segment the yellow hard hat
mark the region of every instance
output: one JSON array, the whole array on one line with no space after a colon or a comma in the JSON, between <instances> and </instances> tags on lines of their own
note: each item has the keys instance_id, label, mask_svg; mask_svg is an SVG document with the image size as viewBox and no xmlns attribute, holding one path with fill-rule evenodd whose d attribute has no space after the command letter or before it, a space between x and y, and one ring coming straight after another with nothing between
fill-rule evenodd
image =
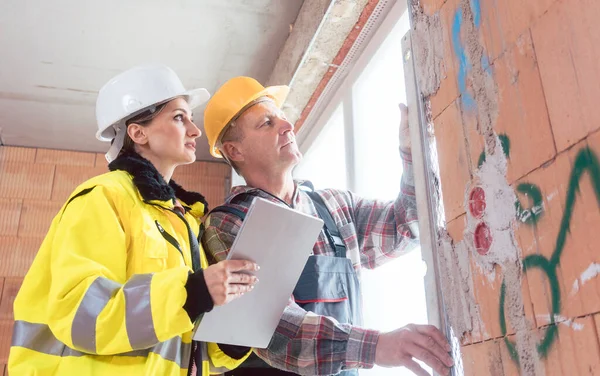
<instances>
[{"instance_id":1,"label":"yellow hard hat","mask_svg":"<svg viewBox=\"0 0 600 376\"><path fill-rule=\"evenodd\" d=\"M204 114L204 129L208 140L210 154L218 158L222 158L221 152L217 149L216 144L227 125L252 103L259 98L264 97L271 98L280 109L289 93L289 86L272 86L266 88L253 78L240 76L230 79L222 86L218 90L208 102Z\"/></svg>"}]
</instances>

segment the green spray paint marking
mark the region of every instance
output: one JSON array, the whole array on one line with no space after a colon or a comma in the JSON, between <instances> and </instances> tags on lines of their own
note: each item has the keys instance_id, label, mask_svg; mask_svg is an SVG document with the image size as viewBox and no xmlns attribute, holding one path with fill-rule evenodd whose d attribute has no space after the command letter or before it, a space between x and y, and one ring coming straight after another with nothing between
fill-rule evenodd
<instances>
[{"instance_id":1,"label":"green spray paint marking","mask_svg":"<svg viewBox=\"0 0 600 376\"><path fill-rule=\"evenodd\" d=\"M500 139L501 146L504 154L505 154L506 158L510 158L510 140L506 134L501 134L497 137ZM478 168L480 168L485 161L486 160L486 156L485 151L482 151L479 157L478 164Z\"/></svg>"},{"instance_id":2,"label":"green spray paint marking","mask_svg":"<svg viewBox=\"0 0 600 376\"><path fill-rule=\"evenodd\" d=\"M532 205L529 209L524 209L518 198L515 204L518 220L527 224L534 224L538 222L543 212L543 201L541 191L536 185L528 183L522 183L517 186L517 191L524 194L525 196L530 197ZM500 134L498 137L500 141L503 152L507 159L510 158L510 138L505 134ZM480 155L478 163L479 169L486 160L485 150Z\"/></svg>"},{"instance_id":3,"label":"green spray paint marking","mask_svg":"<svg viewBox=\"0 0 600 376\"><path fill-rule=\"evenodd\" d=\"M532 268L538 268L546 273L549 283L552 296L552 313L549 326L542 341L538 345L537 349L540 356L545 358L557 335L557 326L553 325L555 315L560 315L561 301L560 290L556 270L565 245L567 235L570 231L570 226L577 194L580 190L580 182L584 172L588 172L590 176L599 206L600 208L600 165L596 156L589 147L585 147L577 153L573 169L570 176L564 211L560 226L560 230L556 242L555 249L550 259L538 254L526 256L523 261L523 273ZM504 337L507 333L506 322L504 309L506 296L506 286L503 280L500 295L500 322L501 332ZM518 363L518 356L515 345L506 337L504 339L512 359ZM537 198L541 201L541 192L537 191L531 194L534 205ZM531 185L522 189L531 189Z\"/></svg>"},{"instance_id":4,"label":"green spray paint marking","mask_svg":"<svg viewBox=\"0 0 600 376\"><path fill-rule=\"evenodd\" d=\"M522 222L528 224L534 224L538 222L543 212L543 200L541 192L538 186L530 183L522 183L517 186L516 190L521 193L530 198L532 205L529 209L523 209L521 202L517 199L515 205L516 207L517 219Z\"/></svg>"},{"instance_id":5,"label":"green spray paint marking","mask_svg":"<svg viewBox=\"0 0 600 376\"><path fill-rule=\"evenodd\" d=\"M529 255L523 261L523 271L525 272L532 268L539 268L545 272L549 281L552 294L552 314L550 318L550 323L554 325L554 317L560 313L560 291L556 271L556 266L552 264L547 258L541 255ZM537 346L537 351L541 357L545 358L554 340L557 333L557 326L551 325L547 330L545 337ZM507 332L505 315L504 311L506 287L504 281L502 282L500 296L500 326L502 335L505 336ZM519 364L518 355L515 345L506 337L504 339L512 359Z\"/></svg>"}]
</instances>

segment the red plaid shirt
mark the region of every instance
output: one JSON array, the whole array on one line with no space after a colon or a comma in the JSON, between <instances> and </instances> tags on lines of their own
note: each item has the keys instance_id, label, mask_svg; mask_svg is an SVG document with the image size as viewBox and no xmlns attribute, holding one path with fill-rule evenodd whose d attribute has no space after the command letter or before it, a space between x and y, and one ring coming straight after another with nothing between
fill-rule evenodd
<instances>
[{"instance_id":1,"label":"red plaid shirt","mask_svg":"<svg viewBox=\"0 0 600 376\"><path fill-rule=\"evenodd\" d=\"M360 267L373 269L415 248L418 244L417 216L411 160L409 153L401 153L404 167L400 194L395 201L366 200L348 191L329 189L317 191L332 214L347 248L347 253L360 277ZM379 332L337 322L334 318L316 315L301 308L292 299L283 314L269 347L255 350L258 355L272 366L302 375L325 375L336 374L345 369L362 368L371 368L374 363ZM215 212L207 217L206 230L202 238L203 247L215 261L224 260L242 223L240 218L229 213ZM281 203L280 199L262 190L246 186L233 188L233 191L224 204L247 212L255 196ZM312 201L304 191L296 189L291 206L300 211L314 216L318 216ZM313 249L315 255L334 256L334 252L322 231Z\"/></svg>"}]
</instances>

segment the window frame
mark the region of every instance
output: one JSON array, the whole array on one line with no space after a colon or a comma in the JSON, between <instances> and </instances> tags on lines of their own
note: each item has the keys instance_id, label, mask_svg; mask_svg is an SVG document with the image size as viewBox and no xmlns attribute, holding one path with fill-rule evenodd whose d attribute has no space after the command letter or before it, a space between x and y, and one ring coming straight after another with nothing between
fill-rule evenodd
<instances>
[{"instance_id":1,"label":"window frame","mask_svg":"<svg viewBox=\"0 0 600 376\"><path fill-rule=\"evenodd\" d=\"M407 9L407 4L403 1L396 1L366 44L364 49L339 86L334 92L315 121L306 122L296 136L299 149L303 154L307 153L319 135L327 125L330 119L340 103L343 103L343 115L345 138L346 166L346 184L349 190L354 191L356 187L357 166L355 158L354 117L354 99L353 88L355 83L401 18Z\"/></svg>"}]
</instances>

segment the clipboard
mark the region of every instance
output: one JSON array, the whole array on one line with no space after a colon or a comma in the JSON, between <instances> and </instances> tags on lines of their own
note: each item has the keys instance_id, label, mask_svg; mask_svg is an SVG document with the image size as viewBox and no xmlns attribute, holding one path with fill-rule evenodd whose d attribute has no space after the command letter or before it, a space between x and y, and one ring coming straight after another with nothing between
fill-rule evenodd
<instances>
[{"instance_id":1,"label":"clipboard","mask_svg":"<svg viewBox=\"0 0 600 376\"><path fill-rule=\"evenodd\" d=\"M260 266L260 270L253 273L259 280L253 291L225 305L214 307L212 311L203 315L196 324L193 339L199 341L263 348L267 347L280 320L282 314L294 289L323 226L322 220L287 207L261 198L256 198L251 206L231 248L228 259L241 259L254 261Z\"/></svg>"}]
</instances>

